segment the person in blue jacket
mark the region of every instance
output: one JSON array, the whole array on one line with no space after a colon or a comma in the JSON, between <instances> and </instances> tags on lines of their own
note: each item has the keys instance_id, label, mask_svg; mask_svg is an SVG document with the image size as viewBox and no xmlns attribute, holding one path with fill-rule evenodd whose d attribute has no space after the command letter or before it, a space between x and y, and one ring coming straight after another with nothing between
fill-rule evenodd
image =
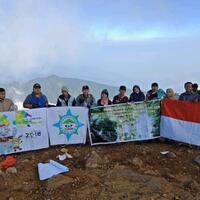
<instances>
[{"instance_id":1,"label":"person in blue jacket","mask_svg":"<svg viewBox=\"0 0 200 200\"><path fill-rule=\"evenodd\" d=\"M28 95L23 103L23 107L26 108L32 109L35 108L39 108L48 107L48 101L47 97L43 94L42 95L41 88L41 87L39 83L37 83L33 85L33 91L32 93Z\"/></svg>"},{"instance_id":2,"label":"person in blue jacket","mask_svg":"<svg viewBox=\"0 0 200 200\"><path fill-rule=\"evenodd\" d=\"M196 102L200 102L200 97L198 93L193 92L193 86L191 82L187 82L184 84L185 92L183 93L179 96L179 100L184 101Z\"/></svg>"},{"instance_id":3,"label":"person in blue jacket","mask_svg":"<svg viewBox=\"0 0 200 200\"><path fill-rule=\"evenodd\" d=\"M134 85L136 86L133 86L133 92L131 94L129 98L129 102L137 102L144 101L145 100L145 96L144 93L143 93L138 85Z\"/></svg>"}]
</instances>

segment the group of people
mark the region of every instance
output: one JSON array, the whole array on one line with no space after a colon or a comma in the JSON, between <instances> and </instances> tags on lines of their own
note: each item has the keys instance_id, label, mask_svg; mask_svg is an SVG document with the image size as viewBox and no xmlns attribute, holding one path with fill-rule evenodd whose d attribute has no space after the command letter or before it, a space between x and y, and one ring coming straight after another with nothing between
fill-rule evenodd
<instances>
[{"instance_id":1,"label":"group of people","mask_svg":"<svg viewBox=\"0 0 200 200\"><path fill-rule=\"evenodd\" d=\"M173 90L173 89L169 88L165 91L160 88L159 87L158 83L152 83L151 88L146 95L143 93L138 85L134 85L129 98L126 94L126 86L120 86L118 95L114 96L112 102L109 97L109 93L107 89L102 90L100 98L97 103L94 97L89 91L89 86L86 85L82 87L82 93L76 99L70 94L69 89L65 86L62 87L61 92L62 94L58 97L57 101L56 106L60 107L61 106L76 106L87 107L89 108L95 106L104 106L114 104L118 104L132 102L149 101L166 98L173 100L180 100L194 102L200 102L200 91L198 91L198 84L189 82L184 84L185 92L180 95L178 99ZM32 109L35 108L40 108L53 106L55 105L49 105L47 97L41 92L41 84L37 83L33 85L33 89L32 93L27 96L23 103L24 108ZM16 110L16 107L11 99L6 98L6 92L4 88L0 88L0 112L3 112Z\"/></svg>"}]
</instances>

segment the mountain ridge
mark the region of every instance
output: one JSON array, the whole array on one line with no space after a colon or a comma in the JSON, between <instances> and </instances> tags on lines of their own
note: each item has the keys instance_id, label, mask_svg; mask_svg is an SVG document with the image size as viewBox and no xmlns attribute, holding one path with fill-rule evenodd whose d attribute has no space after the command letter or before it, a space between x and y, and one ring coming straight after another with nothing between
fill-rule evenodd
<instances>
[{"instance_id":1,"label":"mountain ridge","mask_svg":"<svg viewBox=\"0 0 200 200\"><path fill-rule=\"evenodd\" d=\"M15 102L23 102L27 95L31 93L32 92L32 88L34 83L40 83L42 88L42 92L46 95L48 99L51 103L55 104L58 96L60 95L62 86L66 86L69 88L71 96L77 97L81 92L83 84L84 85L88 85L90 89L90 93L93 94L96 99L100 98L101 91L106 88L109 92L109 96L111 100L118 92L119 87L113 86L107 84L99 83L94 81L84 80L76 78L68 78L62 77L55 75L49 75L51 76L44 77L40 77L29 80L25 82L16 82L16 81L5 84L0 84L6 89L7 95L7 97L12 99ZM131 92L131 90L127 88L127 93L128 97Z\"/></svg>"}]
</instances>

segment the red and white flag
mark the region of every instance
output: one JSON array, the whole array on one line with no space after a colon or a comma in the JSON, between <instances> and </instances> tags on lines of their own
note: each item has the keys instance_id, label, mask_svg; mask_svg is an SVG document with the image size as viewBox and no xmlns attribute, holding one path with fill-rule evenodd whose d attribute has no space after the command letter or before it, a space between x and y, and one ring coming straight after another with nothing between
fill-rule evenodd
<instances>
[{"instance_id":1,"label":"red and white flag","mask_svg":"<svg viewBox=\"0 0 200 200\"><path fill-rule=\"evenodd\" d=\"M195 103L183 101L173 100L163 100L162 103L162 108L161 119L160 130L161 136L178 141L179 141L200 146L200 103Z\"/></svg>"}]
</instances>

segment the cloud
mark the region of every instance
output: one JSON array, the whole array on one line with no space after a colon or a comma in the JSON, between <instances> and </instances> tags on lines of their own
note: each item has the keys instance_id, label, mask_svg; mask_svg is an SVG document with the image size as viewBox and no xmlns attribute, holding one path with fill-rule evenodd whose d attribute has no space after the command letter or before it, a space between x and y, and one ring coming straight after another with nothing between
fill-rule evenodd
<instances>
[{"instance_id":1,"label":"cloud","mask_svg":"<svg viewBox=\"0 0 200 200\"><path fill-rule=\"evenodd\" d=\"M127 84L130 88L135 83L141 84L146 91L152 81L159 81L163 87L172 86L182 89L182 83L187 80L198 81L199 68L200 62L199 58L200 44L200 30L199 21L200 17L199 10L200 5L197 1L188 3L185 1L167 1L153 0L149 1L115 0L111 1L103 0L96 1L90 0L76 0L72 1L68 0L45 0L41 1L37 0L1 0L0 5L0 70L4 72L1 81L24 80L47 75L56 74L61 76L92 80L113 85Z\"/></svg>"},{"instance_id":2,"label":"cloud","mask_svg":"<svg viewBox=\"0 0 200 200\"><path fill-rule=\"evenodd\" d=\"M0 67L6 77L23 77L27 75L30 77L36 70L49 71L48 65L52 65L57 66L61 63L65 63L66 65L73 64L79 56L82 36L80 30L79 24L76 20L75 8L69 4L56 4L51 5L49 1L24 1L15 1L8 6L8 13L5 9L0 11L2 19L6 19L2 24L0 28L0 39L1 43L0 48ZM63 8L60 8L65 5L68 12L63 12ZM57 10L51 7L58 5Z\"/></svg>"}]
</instances>

